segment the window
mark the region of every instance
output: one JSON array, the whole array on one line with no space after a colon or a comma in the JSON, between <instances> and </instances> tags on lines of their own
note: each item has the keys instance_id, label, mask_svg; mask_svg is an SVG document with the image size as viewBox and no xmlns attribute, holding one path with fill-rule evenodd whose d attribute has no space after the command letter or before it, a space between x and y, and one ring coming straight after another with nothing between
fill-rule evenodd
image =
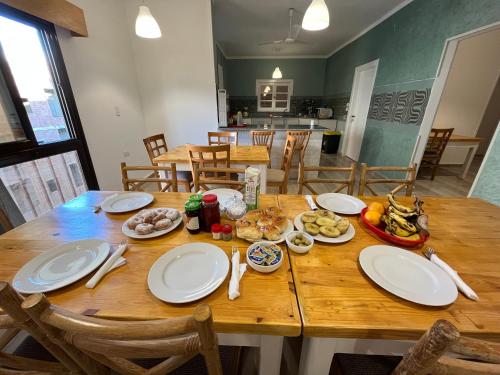
<instances>
[{"instance_id":1,"label":"window","mask_svg":"<svg viewBox=\"0 0 500 375\"><path fill-rule=\"evenodd\" d=\"M290 112L290 98L293 92L293 80L283 80L256 80L256 91L258 106L258 112Z\"/></svg>"},{"instance_id":2,"label":"window","mask_svg":"<svg viewBox=\"0 0 500 375\"><path fill-rule=\"evenodd\" d=\"M79 166L75 163L70 163L69 166L72 176L76 186L79 187L83 186L84 183L81 175Z\"/></svg>"},{"instance_id":3,"label":"window","mask_svg":"<svg viewBox=\"0 0 500 375\"><path fill-rule=\"evenodd\" d=\"M47 181L47 185L51 193L54 192L58 191L57 185L54 179L52 179Z\"/></svg>"}]
</instances>

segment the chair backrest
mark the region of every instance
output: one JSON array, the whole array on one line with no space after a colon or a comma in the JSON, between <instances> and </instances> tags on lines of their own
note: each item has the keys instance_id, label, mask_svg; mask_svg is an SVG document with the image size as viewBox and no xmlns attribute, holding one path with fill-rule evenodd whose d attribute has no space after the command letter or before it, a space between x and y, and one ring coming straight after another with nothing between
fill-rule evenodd
<instances>
[{"instance_id":1,"label":"chair backrest","mask_svg":"<svg viewBox=\"0 0 500 375\"><path fill-rule=\"evenodd\" d=\"M366 163L361 163L361 169L358 193L359 196L365 195L365 189L374 195L378 195L370 185L373 184L398 184L398 186L390 191L393 195L404 189L406 189L406 196L411 196L416 178L416 164L411 165L408 167L404 167L382 166L368 167ZM369 178L368 174L371 172L376 172L374 173L385 172L393 173L398 172L406 172L406 177L398 179L396 178Z\"/></svg>"},{"instance_id":2,"label":"chair backrest","mask_svg":"<svg viewBox=\"0 0 500 375\"><path fill-rule=\"evenodd\" d=\"M187 147L188 153L193 179L194 181L195 175L194 166L220 168L218 167L226 168L230 168L230 145L228 144L209 146L201 146L188 144ZM230 173L214 173L209 175L212 177L220 177L225 176L226 180L230 178ZM203 178L208 177L207 173L203 172Z\"/></svg>"},{"instance_id":3,"label":"chair backrest","mask_svg":"<svg viewBox=\"0 0 500 375\"><path fill-rule=\"evenodd\" d=\"M305 166L301 163L299 173L299 187L298 194L302 194L304 187L316 195L319 193L312 187L312 184L335 184L339 185L332 191L335 193L341 192L344 188L347 188L347 194L353 195L355 182L356 163L352 163L350 167L339 167L317 166ZM318 173L318 176L314 178L307 178L306 173ZM329 174L334 176L328 177L321 177L321 174ZM339 178L338 174L346 176L345 178Z\"/></svg>"},{"instance_id":4,"label":"chair backrest","mask_svg":"<svg viewBox=\"0 0 500 375\"><path fill-rule=\"evenodd\" d=\"M286 134L292 136L296 138L295 151L299 150L302 152L300 153L305 152L306 147L307 148L308 144L312 131L310 130L291 130L286 132Z\"/></svg>"},{"instance_id":5,"label":"chair backrest","mask_svg":"<svg viewBox=\"0 0 500 375\"><path fill-rule=\"evenodd\" d=\"M224 131L220 132L208 132L208 144L211 145L222 145L229 144L238 145L238 132Z\"/></svg>"},{"instance_id":6,"label":"chair backrest","mask_svg":"<svg viewBox=\"0 0 500 375\"><path fill-rule=\"evenodd\" d=\"M21 305L24 300L7 282L0 281L0 306L5 313L0 313L0 331L5 330L0 337L0 374L11 374L6 368L11 369L12 374L28 374L32 375L39 374L64 374L72 372L74 374L84 374L84 370L62 349L47 338L43 331L29 316L22 308ZM22 357L7 353L3 351L5 347L16 335L20 329L27 331L39 344L46 348L58 362L51 362ZM94 371L104 368L101 366L90 368ZM12 369L18 370L15 373Z\"/></svg>"},{"instance_id":7,"label":"chair backrest","mask_svg":"<svg viewBox=\"0 0 500 375\"><path fill-rule=\"evenodd\" d=\"M251 131L252 145L256 146L257 145L263 145L267 147L268 152L269 154L271 150L275 133L276 132L271 130L269 131L266 130L262 131L258 130L260 131Z\"/></svg>"},{"instance_id":8,"label":"chair backrest","mask_svg":"<svg viewBox=\"0 0 500 375\"><path fill-rule=\"evenodd\" d=\"M392 375L433 374L482 375L500 374L500 344L474 339L463 337L455 326L446 320L438 320L433 325L404 356L402 360L394 370ZM443 355L448 351L471 358L474 361L452 358Z\"/></svg>"},{"instance_id":9,"label":"chair backrest","mask_svg":"<svg viewBox=\"0 0 500 375\"><path fill-rule=\"evenodd\" d=\"M167 144L163 133L157 134L143 139L144 144L147 152L152 164L154 164L153 159L167 152L168 150Z\"/></svg>"},{"instance_id":10,"label":"chair backrest","mask_svg":"<svg viewBox=\"0 0 500 375\"><path fill-rule=\"evenodd\" d=\"M219 187L226 187L241 191L245 188L245 182L241 180L235 180L226 178L206 177L208 175L221 175L230 176L236 174L240 174L244 175L245 169L240 168L212 167L201 167L195 163L194 168L194 174L193 178L195 191L204 190L206 191L212 189L214 185L221 185Z\"/></svg>"},{"instance_id":11,"label":"chair backrest","mask_svg":"<svg viewBox=\"0 0 500 375\"><path fill-rule=\"evenodd\" d=\"M178 191L177 175L175 163L171 163L169 167L165 166L159 166L155 165L149 166L128 166L122 161L121 166L122 182L124 191L140 191L143 185L147 183L155 183L158 187L158 191L163 192L170 190L176 192ZM147 176L138 178L139 177L129 177L128 173L132 171L147 171L151 172ZM162 171L165 176L160 176Z\"/></svg>"},{"instance_id":12,"label":"chair backrest","mask_svg":"<svg viewBox=\"0 0 500 375\"><path fill-rule=\"evenodd\" d=\"M23 309L40 327L46 331L50 339L62 347L73 347L85 355L121 374L128 375L154 375L167 373L182 365L200 352L204 357L209 375L222 375L222 369L218 349L217 337L214 330L211 311L208 305L200 305L196 307L193 315L165 319L146 321L117 321L80 315L59 308L50 304L43 294L35 294L28 297L22 304ZM153 367L146 369L132 362L131 359L145 359L148 358L166 359Z\"/></svg>"},{"instance_id":13,"label":"chair backrest","mask_svg":"<svg viewBox=\"0 0 500 375\"><path fill-rule=\"evenodd\" d=\"M13 224L12 223L7 215L4 210L0 207L0 225L3 229L6 232L14 228Z\"/></svg>"},{"instance_id":14,"label":"chair backrest","mask_svg":"<svg viewBox=\"0 0 500 375\"><path fill-rule=\"evenodd\" d=\"M295 150L296 140L296 138L288 134L285 142L282 161L281 168L285 172L284 179L284 183L287 183L290 169L293 157L293 154Z\"/></svg>"},{"instance_id":15,"label":"chair backrest","mask_svg":"<svg viewBox=\"0 0 500 375\"><path fill-rule=\"evenodd\" d=\"M441 129L437 129L433 128L430 132L425 151L440 159L454 130L454 128Z\"/></svg>"}]
</instances>

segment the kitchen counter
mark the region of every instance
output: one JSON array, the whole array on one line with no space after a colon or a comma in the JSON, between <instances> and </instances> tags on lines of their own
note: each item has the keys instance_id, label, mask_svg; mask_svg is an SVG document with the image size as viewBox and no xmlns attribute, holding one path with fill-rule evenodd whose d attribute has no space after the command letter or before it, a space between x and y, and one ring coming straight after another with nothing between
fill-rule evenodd
<instances>
[{"instance_id":1,"label":"kitchen counter","mask_svg":"<svg viewBox=\"0 0 500 375\"><path fill-rule=\"evenodd\" d=\"M278 131L299 130L325 131L330 129L322 126L316 125L310 126L312 125L290 124L284 125L278 124L274 124L265 126L261 124L257 124L255 125L249 125L238 127L231 127L229 126L225 128L218 127L218 131L240 131L263 130L273 130Z\"/></svg>"}]
</instances>

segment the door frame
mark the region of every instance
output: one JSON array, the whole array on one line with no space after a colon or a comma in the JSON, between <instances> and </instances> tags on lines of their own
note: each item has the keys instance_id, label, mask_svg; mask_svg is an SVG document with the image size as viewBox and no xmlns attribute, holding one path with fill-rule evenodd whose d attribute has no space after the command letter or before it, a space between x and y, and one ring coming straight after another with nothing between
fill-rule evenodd
<instances>
[{"instance_id":1,"label":"door frame","mask_svg":"<svg viewBox=\"0 0 500 375\"><path fill-rule=\"evenodd\" d=\"M411 163L417 163L417 173L420 166L430 132L432 128L446 83L455 55L459 42L474 36L500 28L500 21L489 24L446 39L434 80L429 98L416 142L412 154Z\"/></svg>"},{"instance_id":2,"label":"door frame","mask_svg":"<svg viewBox=\"0 0 500 375\"><path fill-rule=\"evenodd\" d=\"M355 69L351 93L348 106L348 110L346 120L346 124L344 132L344 140L342 143L341 154L346 156L346 152L348 145L350 133L352 130L352 126L353 107L353 103L358 93L358 88L360 76L361 72L369 70L374 70L373 85L371 91L371 96L373 93L373 89L375 86L375 82L378 70L379 59L374 60L369 62L362 65L357 66ZM366 129L366 122L368 117L368 113L364 120ZM368 104L368 111L369 109L370 101ZM358 157L359 160L359 154Z\"/></svg>"}]
</instances>

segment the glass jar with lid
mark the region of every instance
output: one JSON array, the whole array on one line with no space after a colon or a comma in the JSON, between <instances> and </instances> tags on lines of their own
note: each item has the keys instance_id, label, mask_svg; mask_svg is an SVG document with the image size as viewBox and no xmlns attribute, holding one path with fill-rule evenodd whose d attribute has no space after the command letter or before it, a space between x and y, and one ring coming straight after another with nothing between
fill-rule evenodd
<instances>
[{"instance_id":1,"label":"glass jar with lid","mask_svg":"<svg viewBox=\"0 0 500 375\"><path fill-rule=\"evenodd\" d=\"M192 234L196 234L200 232L201 228L200 224L201 206L199 202L193 201L186 202L184 207L185 209L186 224L185 225L188 232Z\"/></svg>"},{"instance_id":2,"label":"glass jar with lid","mask_svg":"<svg viewBox=\"0 0 500 375\"><path fill-rule=\"evenodd\" d=\"M219 203L217 197L217 195L213 194L207 194L203 196L201 211L201 214L203 218L203 222L202 229L206 232L210 232L212 224L220 223L220 218Z\"/></svg>"}]
</instances>

